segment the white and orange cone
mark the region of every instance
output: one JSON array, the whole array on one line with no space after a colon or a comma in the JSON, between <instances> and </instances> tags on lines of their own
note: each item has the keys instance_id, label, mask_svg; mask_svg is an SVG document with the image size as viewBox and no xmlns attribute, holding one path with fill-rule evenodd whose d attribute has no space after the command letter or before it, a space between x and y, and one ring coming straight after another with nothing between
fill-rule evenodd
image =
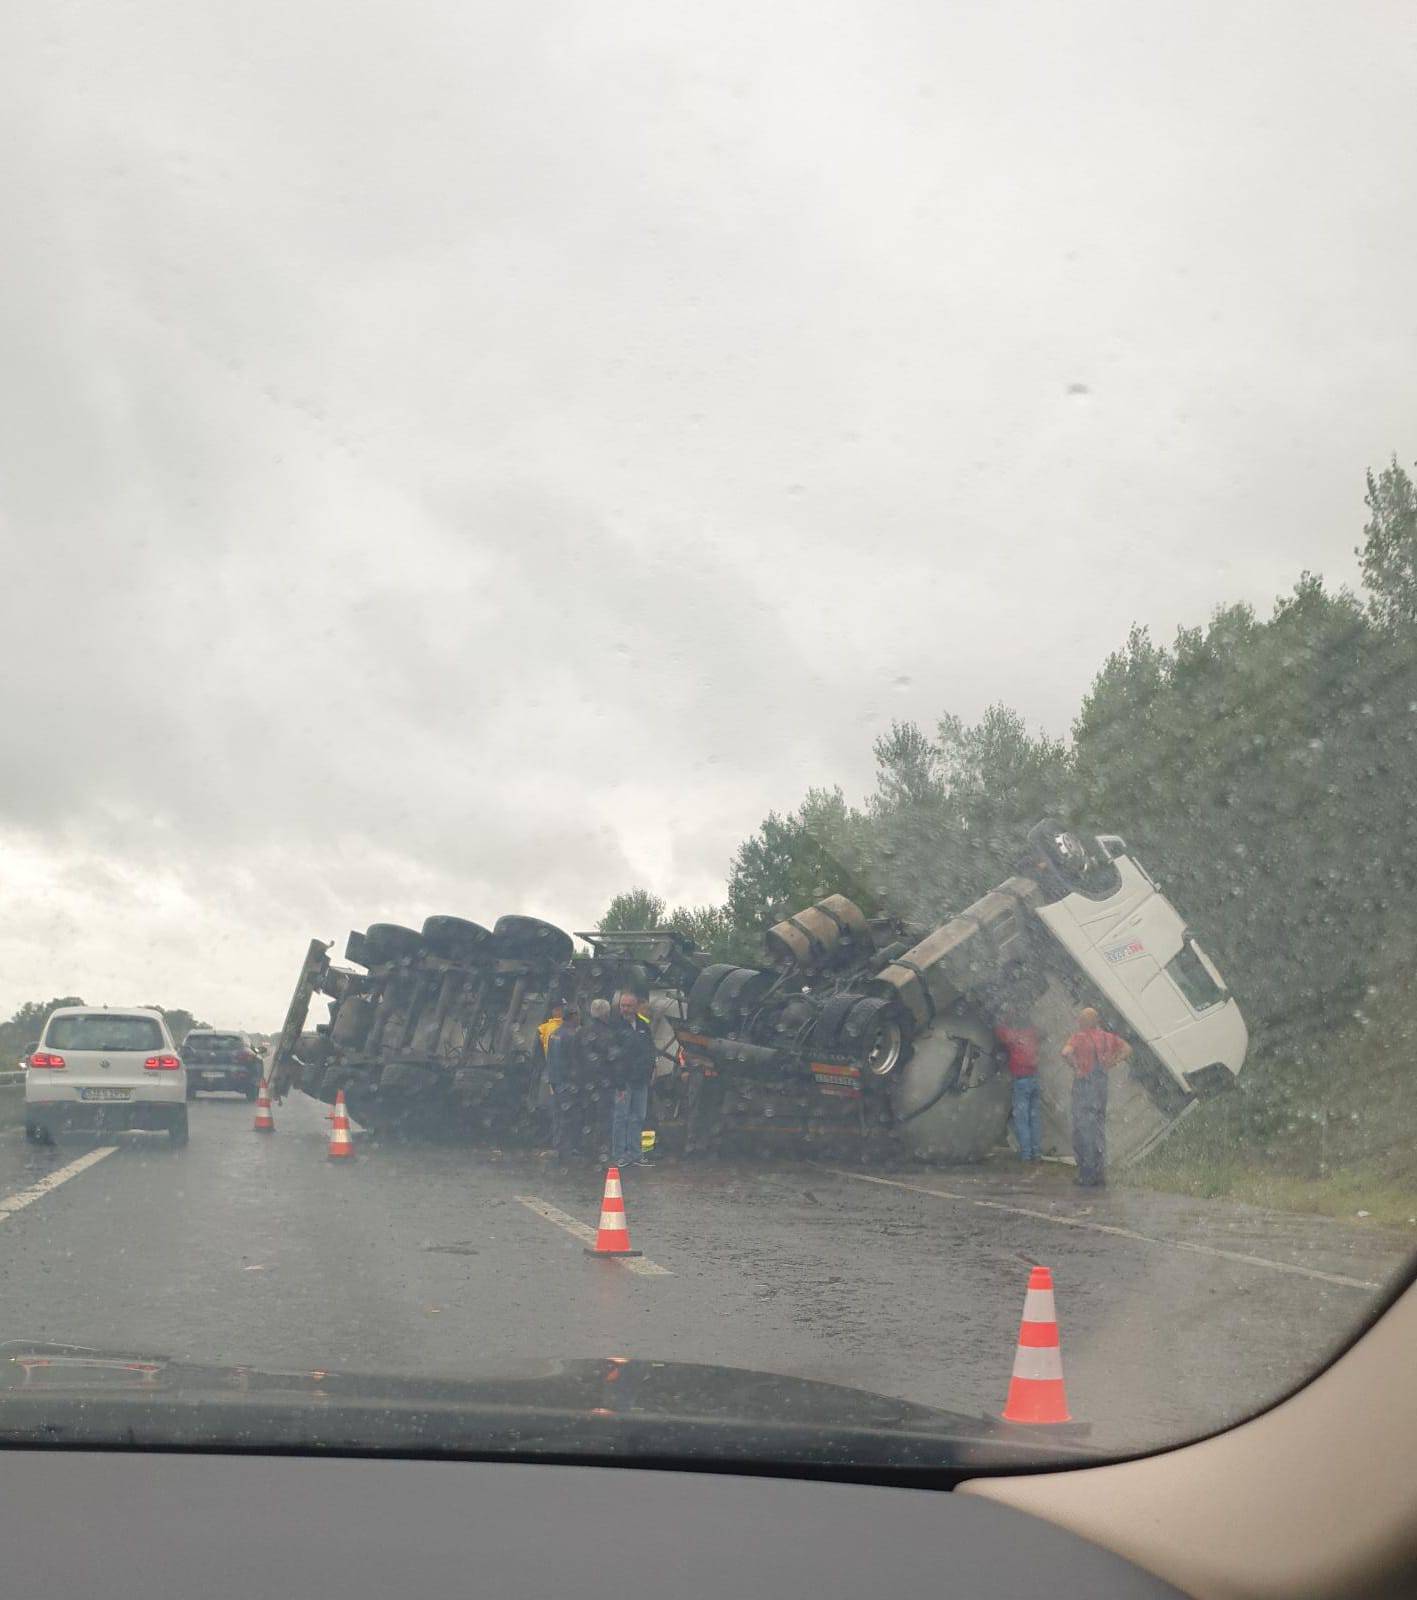
<instances>
[{"instance_id":1,"label":"white and orange cone","mask_svg":"<svg viewBox=\"0 0 1417 1600\"><path fill-rule=\"evenodd\" d=\"M1071 1422L1063 1380L1060 1343L1051 1273L1046 1267L1034 1266L1030 1276L1010 1386L1002 1420L1030 1425L1051 1425Z\"/></svg>"},{"instance_id":2,"label":"white and orange cone","mask_svg":"<svg viewBox=\"0 0 1417 1600\"><path fill-rule=\"evenodd\" d=\"M354 1151L343 1090L339 1090L337 1094L332 1116L332 1130L328 1153L330 1159L345 1159L353 1157Z\"/></svg>"},{"instance_id":3,"label":"white and orange cone","mask_svg":"<svg viewBox=\"0 0 1417 1600\"><path fill-rule=\"evenodd\" d=\"M594 1248L587 1247L585 1254L606 1257L638 1257L643 1253L630 1247L630 1238L619 1169L612 1165L607 1172L599 1227Z\"/></svg>"},{"instance_id":4,"label":"white and orange cone","mask_svg":"<svg viewBox=\"0 0 1417 1600\"><path fill-rule=\"evenodd\" d=\"M253 1130L259 1133L273 1133L275 1128L268 1085L264 1076L260 1081Z\"/></svg>"}]
</instances>

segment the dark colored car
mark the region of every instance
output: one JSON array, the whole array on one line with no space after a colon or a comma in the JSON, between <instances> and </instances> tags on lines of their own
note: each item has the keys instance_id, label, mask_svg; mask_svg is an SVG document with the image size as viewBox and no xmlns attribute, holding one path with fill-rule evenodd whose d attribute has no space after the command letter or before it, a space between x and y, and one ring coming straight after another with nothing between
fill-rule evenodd
<instances>
[{"instance_id":1,"label":"dark colored car","mask_svg":"<svg viewBox=\"0 0 1417 1600\"><path fill-rule=\"evenodd\" d=\"M181 1055L188 1074L188 1099L194 1098L199 1092L221 1091L241 1093L250 1101L256 1100L262 1073L261 1052L244 1033L195 1028L186 1037L181 1048Z\"/></svg>"}]
</instances>

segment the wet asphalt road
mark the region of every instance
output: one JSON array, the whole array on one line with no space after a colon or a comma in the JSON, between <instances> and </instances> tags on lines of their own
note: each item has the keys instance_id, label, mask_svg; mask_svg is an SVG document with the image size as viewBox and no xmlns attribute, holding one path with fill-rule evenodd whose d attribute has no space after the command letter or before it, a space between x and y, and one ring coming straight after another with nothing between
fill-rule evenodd
<instances>
[{"instance_id":1,"label":"wet asphalt road","mask_svg":"<svg viewBox=\"0 0 1417 1600\"><path fill-rule=\"evenodd\" d=\"M255 1136L244 1100L204 1098L193 1106L191 1145L174 1151L160 1135L69 1136L55 1150L27 1147L18 1128L0 1130L0 1335L259 1367L469 1375L511 1358L615 1355L718 1363L840 1382L971 1413L998 1412L1007 1388L1029 1266L1040 1261L1054 1270L1069 1402L1101 1446L1151 1445L1218 1426L1289 1389L1359 1324L1411 1248L1405 1236L1352 1224L1120 1189L1094 1196L1073 1189L1068 1169L870 1172L866 1177L805 1163L668 1165L625 1175L632 1234L651 1270L591 1260L560 1218L595 1227L603 1174L588 1168L563 1172L530 1155L362 1143L353 1163L328 1163L326 1108L298 1095L277 1110L278 1133Z\"/></svg>"}]
</instances>

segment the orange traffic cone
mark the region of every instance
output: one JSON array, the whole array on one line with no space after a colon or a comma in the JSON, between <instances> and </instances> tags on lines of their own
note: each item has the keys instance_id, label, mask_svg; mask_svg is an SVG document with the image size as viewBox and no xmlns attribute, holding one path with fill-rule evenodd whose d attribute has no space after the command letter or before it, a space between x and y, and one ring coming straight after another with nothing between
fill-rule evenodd
<instances>
[{"instance_id":1,"label":"orange traffic cone","mask_svg":"<svg viewBox=\"0 0 1417 1600\"><path fill-rule=\"evenodd\" d=\"M259 1088L254 1125L254 1131L264 1133L273 1133L275 1129L267 1080L262 1077Z\"/></svg>"},{"instance_id":2,"label":"orange traffic cone","mask_svg":"<svg viewBox=\"0 0 1417 1600\"><path fill-rule=\"evenodd\" d=\"M332 1116L332 1130L328 1153L329 1159L351 1158L354 1154L354 1147L351 1138L348 1116L345 1104L344 1091L340 1090L337 1094Z\"/></svg>"},{"instance_id":3,"label":"orange traffic cone","mask_svg":"<svg viewBox=\"0 0 1417 1600\"><path fill-rule=\"evenodd\" d=\"M1030 1276L1012 1376L1002 1420L1033 1425L1061 1424L1071 1422L1063 1381L1060 1346L1051 1273L1046 1267L1034 1266Z\"/></svg>"},{"instance_id":4,"label":"orange traffic cone","mask_svg":"<svg viewBox=\"0 0 1417 1600\"><path fill-rule=\"evenodd\" d=\"M607 1172L599 1227L594 1248L587 1247L585 1253L589 1255L612 1257L638 1257L643 1253L630 1248L630 1238L622 1191L619 1169L612 1165Z\"/></svg>"}]
</instances>

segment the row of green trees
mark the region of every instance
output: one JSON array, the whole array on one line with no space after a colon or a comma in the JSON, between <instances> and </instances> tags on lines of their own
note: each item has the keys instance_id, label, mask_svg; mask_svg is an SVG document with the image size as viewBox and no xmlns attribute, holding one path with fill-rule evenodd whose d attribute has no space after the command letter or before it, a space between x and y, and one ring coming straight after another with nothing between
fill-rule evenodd
<instances>
[{"instance_id":1,"label":"row of green trees","mask_svg":"<svg viewBox=\"0 0 1417 1600\"><path fill-rule=\"evenodd\" d=\"M735 852L723 905L671 911L644 889L616 897L605 920L625 928L666 922L691 934L721 959L754 960L766 925L832 891L927 922L959 908L1011 871L1026 828L1044 814L1124 836L1211 947L1251 1021L1260 1086L1265 1058L1279 1051L1313 1061L1375 1014L1412 959L1417 913L1417 492L1397 460L1367 479L1368 518L1359 550L1364 593L1333 589L1308 572L1263 617L1244 604L1221 605L1204 627L1182 628L1168 646L1136 626L1102 664L1065 741L1034 734L1015 710L995 704L974 724L944 714L933 730L897 722L877 740L875 792L856 807L837 789L812 791L790 814L772 814ZM1269 1118L1285 1114L1269 1095Z\"/></svg>"}]
</instances>

